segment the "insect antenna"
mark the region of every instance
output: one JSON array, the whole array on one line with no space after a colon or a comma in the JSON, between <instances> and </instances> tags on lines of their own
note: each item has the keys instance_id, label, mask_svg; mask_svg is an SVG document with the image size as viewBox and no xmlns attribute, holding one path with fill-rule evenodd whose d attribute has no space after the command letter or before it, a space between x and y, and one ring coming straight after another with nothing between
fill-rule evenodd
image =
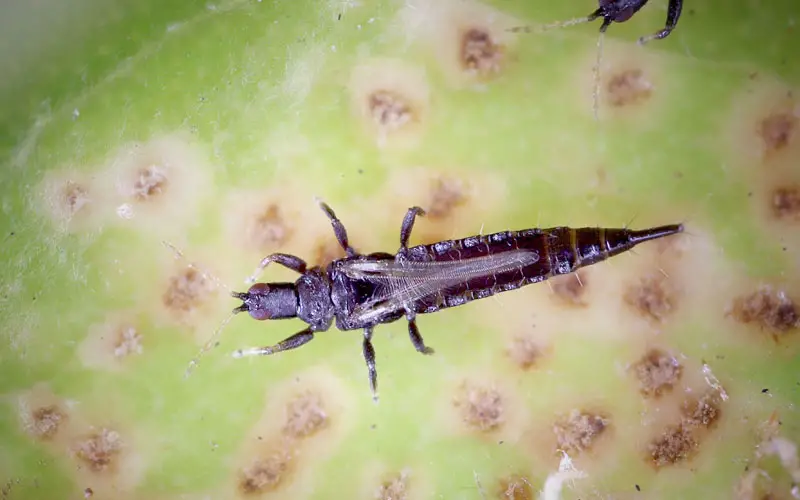
<instances>
[{"instance_id":1,"label":"insect antenna","mask_svg":"<svg viewBox=\"0 0 800 500\"><path fill-rule=\"evenodd\" d=\"M554 29L558 29L580 24L591 22L603 16L603 18L603 22L600 28L597 44L597 49L596 60L593 71L594 86L593 93L593 113L595 121L599 119L600 70L600 66L602 58L605 32L612 22L612 18L608 17L604 17L604 13L602 7L591 14L587 16L575 18L565 21L560 21L547 24L541 25L537 29L529 25L509 28L508 31L512 32L537 33L543 33Z\"/></svg>"},{"instance_id":2,"label":"insect antenna","mask_svg":"<svg viewBox=\"0 0 800 500\"><path fill-rule=\"evenodd\" d=\"M223 320L214 333L190 362L184 374L184 379L188 378L199 363L200 358L206 353L218 345L217 339L236 314L247 311L247 305L241 305L231 311L228 317ZM219 280L216 276L188 260L180 250L172 244L166 241L162 241L162 244L170 249L175 254L176 258L183 260L189 268L193 269L200 273L203 278L211 281L217 286L229 292L232 297L244 300L247 295L246 293L236 292Z\"/></svg>"},{"instance_id":3,"label":"insect antenna","mask_svg":"<svg viewBox=\"0 0 800 500\"><path fill-rule=\"evenodd\" d=\"M555 29L563 28L579 24L581 24L593 21L598 18L600 14L596 12L588 16L579 17L564 21L559 21L538 26L537 28L530 25L520 26L510 28L506 31L520 33L541 33Z\"/></svg>"},{"instance_id":4,"label":"insect antenna","mask_svg":"<svg viewBox=\"0 0 800 500\"><path fill-rule=\"evenodd\" d=\"M600 67L602 59L604 42L605 31L604 27L608 27L606 23L604 23L598 36L595 64L593 68L593 82L594 86L593 91L593 114L595 120L599 120L599 108L600 86Z\"/></svg>"},{"instance_id":5,"label":"insect antenna","mask_svg":"<svg viewBox=\"0 0 800 500\"><path fill-rule=\"evenodd\" d=\"M201 357L206 353L219 345L218 339L224 329L230 322L236 314L247 310L246 306L242 305L234 309L221 323L214 333L206 342L197 354L190 362L184 374L184 379L187 379L198 365ZM233 292L232 296L237 297L236 292Z\"/></svg>"},{"instance_id":6,"label":"insect antenna","mask_svg":"<svg viewBox=\"0 0 800 500\"><path fill-rule=\"evenodd\" d=\"M162 244L172 250L176 257L177 258L182 260L186 263L188 267L200 273L203 278L214 282L215 285L231 293L235 293L230 288L219 280L216 276L202 268L191 262L186 258L180 250L170 243L166 241L162 241Z\"/></svg>"},{"instance_id":7,"label":"insect antenna","mask_svg":"<svg viewBox=\"0 0 800 500\"><path fill-rule=\"evenodd\" d=\"M486 494L482 485L477 471L473 469L473 473L474 481L476 485L478 491L482 499L482 500L486 500Z\"/></svg>"}]
</instances>

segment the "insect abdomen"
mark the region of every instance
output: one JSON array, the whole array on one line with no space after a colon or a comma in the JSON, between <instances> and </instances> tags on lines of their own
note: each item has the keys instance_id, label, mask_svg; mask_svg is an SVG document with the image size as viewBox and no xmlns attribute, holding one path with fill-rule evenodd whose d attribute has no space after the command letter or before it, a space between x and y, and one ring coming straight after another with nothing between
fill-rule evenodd
<instances>
[{"instance_id":1,"label":"insect abdomen","mask_svg":"<svg viewBox=\"0 0 800 500\"><path fill-rule=\"evenodd\" d=\"M531 284L546 280L556 275L567 274L587 266L592 265L629 250L640 243L682 232L683 225L668 225L638 231L626 229L608 228L577 228L561 227L502 232L417 246L409 249L408 256L411 260L444 262L483 258L513 251L528 251L536 254L538 258L519 268L474 277L420 300L416 305L417 312L426 313L452 307Z\"/></svg>"},{"instance_id":2,"label":"insect abdomen","mask_svg":"<svg viewBox=\"0 0 800 500\"><path fill-rule=\"evenodd\" d=\"M542 256L550 265L550 272L547 277L573 272L580 268L595 264L614 256L630 250L638 244L682 232L683 226L679 224L662 226L641 230L634 230L615 228L573 228L561 227L542 230L543 235L547 236L544 241L543 248L544 252Z\"/></svg>"}]
</instances>

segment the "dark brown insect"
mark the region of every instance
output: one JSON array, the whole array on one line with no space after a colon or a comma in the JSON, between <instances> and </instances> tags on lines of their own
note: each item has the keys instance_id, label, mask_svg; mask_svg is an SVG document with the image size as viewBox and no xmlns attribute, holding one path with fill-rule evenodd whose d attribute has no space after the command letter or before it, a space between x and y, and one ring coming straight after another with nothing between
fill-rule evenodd
<instances>
[{"instance_id":1,"label":"dark brown insect","mask_svg":"<svg viewBox=\"0 0 800 500\"><path fill-rule=\"evenodd\" d=\"M320 206L331 221L336 238L346 254L345 258L335 260L325 267L308 268L305 261L293 255L275 253L264 258L249 282L254 283L257 277L270 263L278 263L301 274L295 283L256 283L246 292L233 292L233 296L243 301L232 313L247 312L256 320L299 318L309 326L275 345L237 350L233 356L267 355L300 347L313 339L314 333L328 330L334 322L339 330L363 329L363 355L367 365L371 390L376 400L377 376L372 338L374 326L406 318L411 342L418 352L431 355L434 351L426 346L416 324L416 315L431 313L546 280L552 276L571 273L582 267L594 264L626 251L643 242L683 232L681 223L642 230L562 227L499 232L411 247L407 245L416 217L425 214L418 206L408 210L400 228L400 248L396 254L382 253L360 254L349 243L345 228L328 205L320 202Z\"/></svg>"},{"instance_id":2,"label":"dark brown insect","mask_svg":"<svg viewBox=\"0 0 800 500\"><path fill-rule=\"evenodd\" d=\"M595 118L597 118L599 91L599 69L601 60L604 34L612 23L621 23L629 20L643 7L647 4L649 0L599 0L599 7L590 15L569 20L547 24L536 29L530 26L523 26L511 28L511 32L541 32L557 28L561 28L593 21L599 18L603 18L597 44L597 58L595 66L595 88L593 93ZM640 37L638 43L642 45L653 39L665 39L676 27L682 11L683 0L669 0L667 16L664 28L650 35Z\"/></svg>"}]
</instances>

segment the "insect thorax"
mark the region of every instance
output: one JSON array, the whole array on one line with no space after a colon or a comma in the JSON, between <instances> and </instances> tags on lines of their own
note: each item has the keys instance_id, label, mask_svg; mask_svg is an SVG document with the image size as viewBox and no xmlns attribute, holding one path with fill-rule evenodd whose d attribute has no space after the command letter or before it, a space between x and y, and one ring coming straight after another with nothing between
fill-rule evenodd
<instances>
[{"instance_id":1,"label":"insect thorax","mask_svg":"<svg viewBox=\"0 0 800 500\"><path fill-rule=\"evenodd\" d=\"M334 316L334 305L331 299L331 283L319 269L312 269L299 278L296 283L298 302L297 316L308 324L316 331L325 331L330 327Z\"/></svg>"}]
</instances>

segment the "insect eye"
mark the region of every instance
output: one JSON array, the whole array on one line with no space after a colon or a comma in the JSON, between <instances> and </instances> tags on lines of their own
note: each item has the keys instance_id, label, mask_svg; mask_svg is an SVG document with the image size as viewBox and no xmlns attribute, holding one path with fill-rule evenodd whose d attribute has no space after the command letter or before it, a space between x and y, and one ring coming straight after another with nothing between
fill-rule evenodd
<instances>
[{"instance_id":1,"label":"insect eye","mask_svg":"<svg viewBox=\"0 0 800 500\"><path fill-rule=\"evenodd\" d=\"M264 308L251 308L248 312L253 319L260 321L270 319L270 315L268 310Z\"/></svg>"}]
</instances>

